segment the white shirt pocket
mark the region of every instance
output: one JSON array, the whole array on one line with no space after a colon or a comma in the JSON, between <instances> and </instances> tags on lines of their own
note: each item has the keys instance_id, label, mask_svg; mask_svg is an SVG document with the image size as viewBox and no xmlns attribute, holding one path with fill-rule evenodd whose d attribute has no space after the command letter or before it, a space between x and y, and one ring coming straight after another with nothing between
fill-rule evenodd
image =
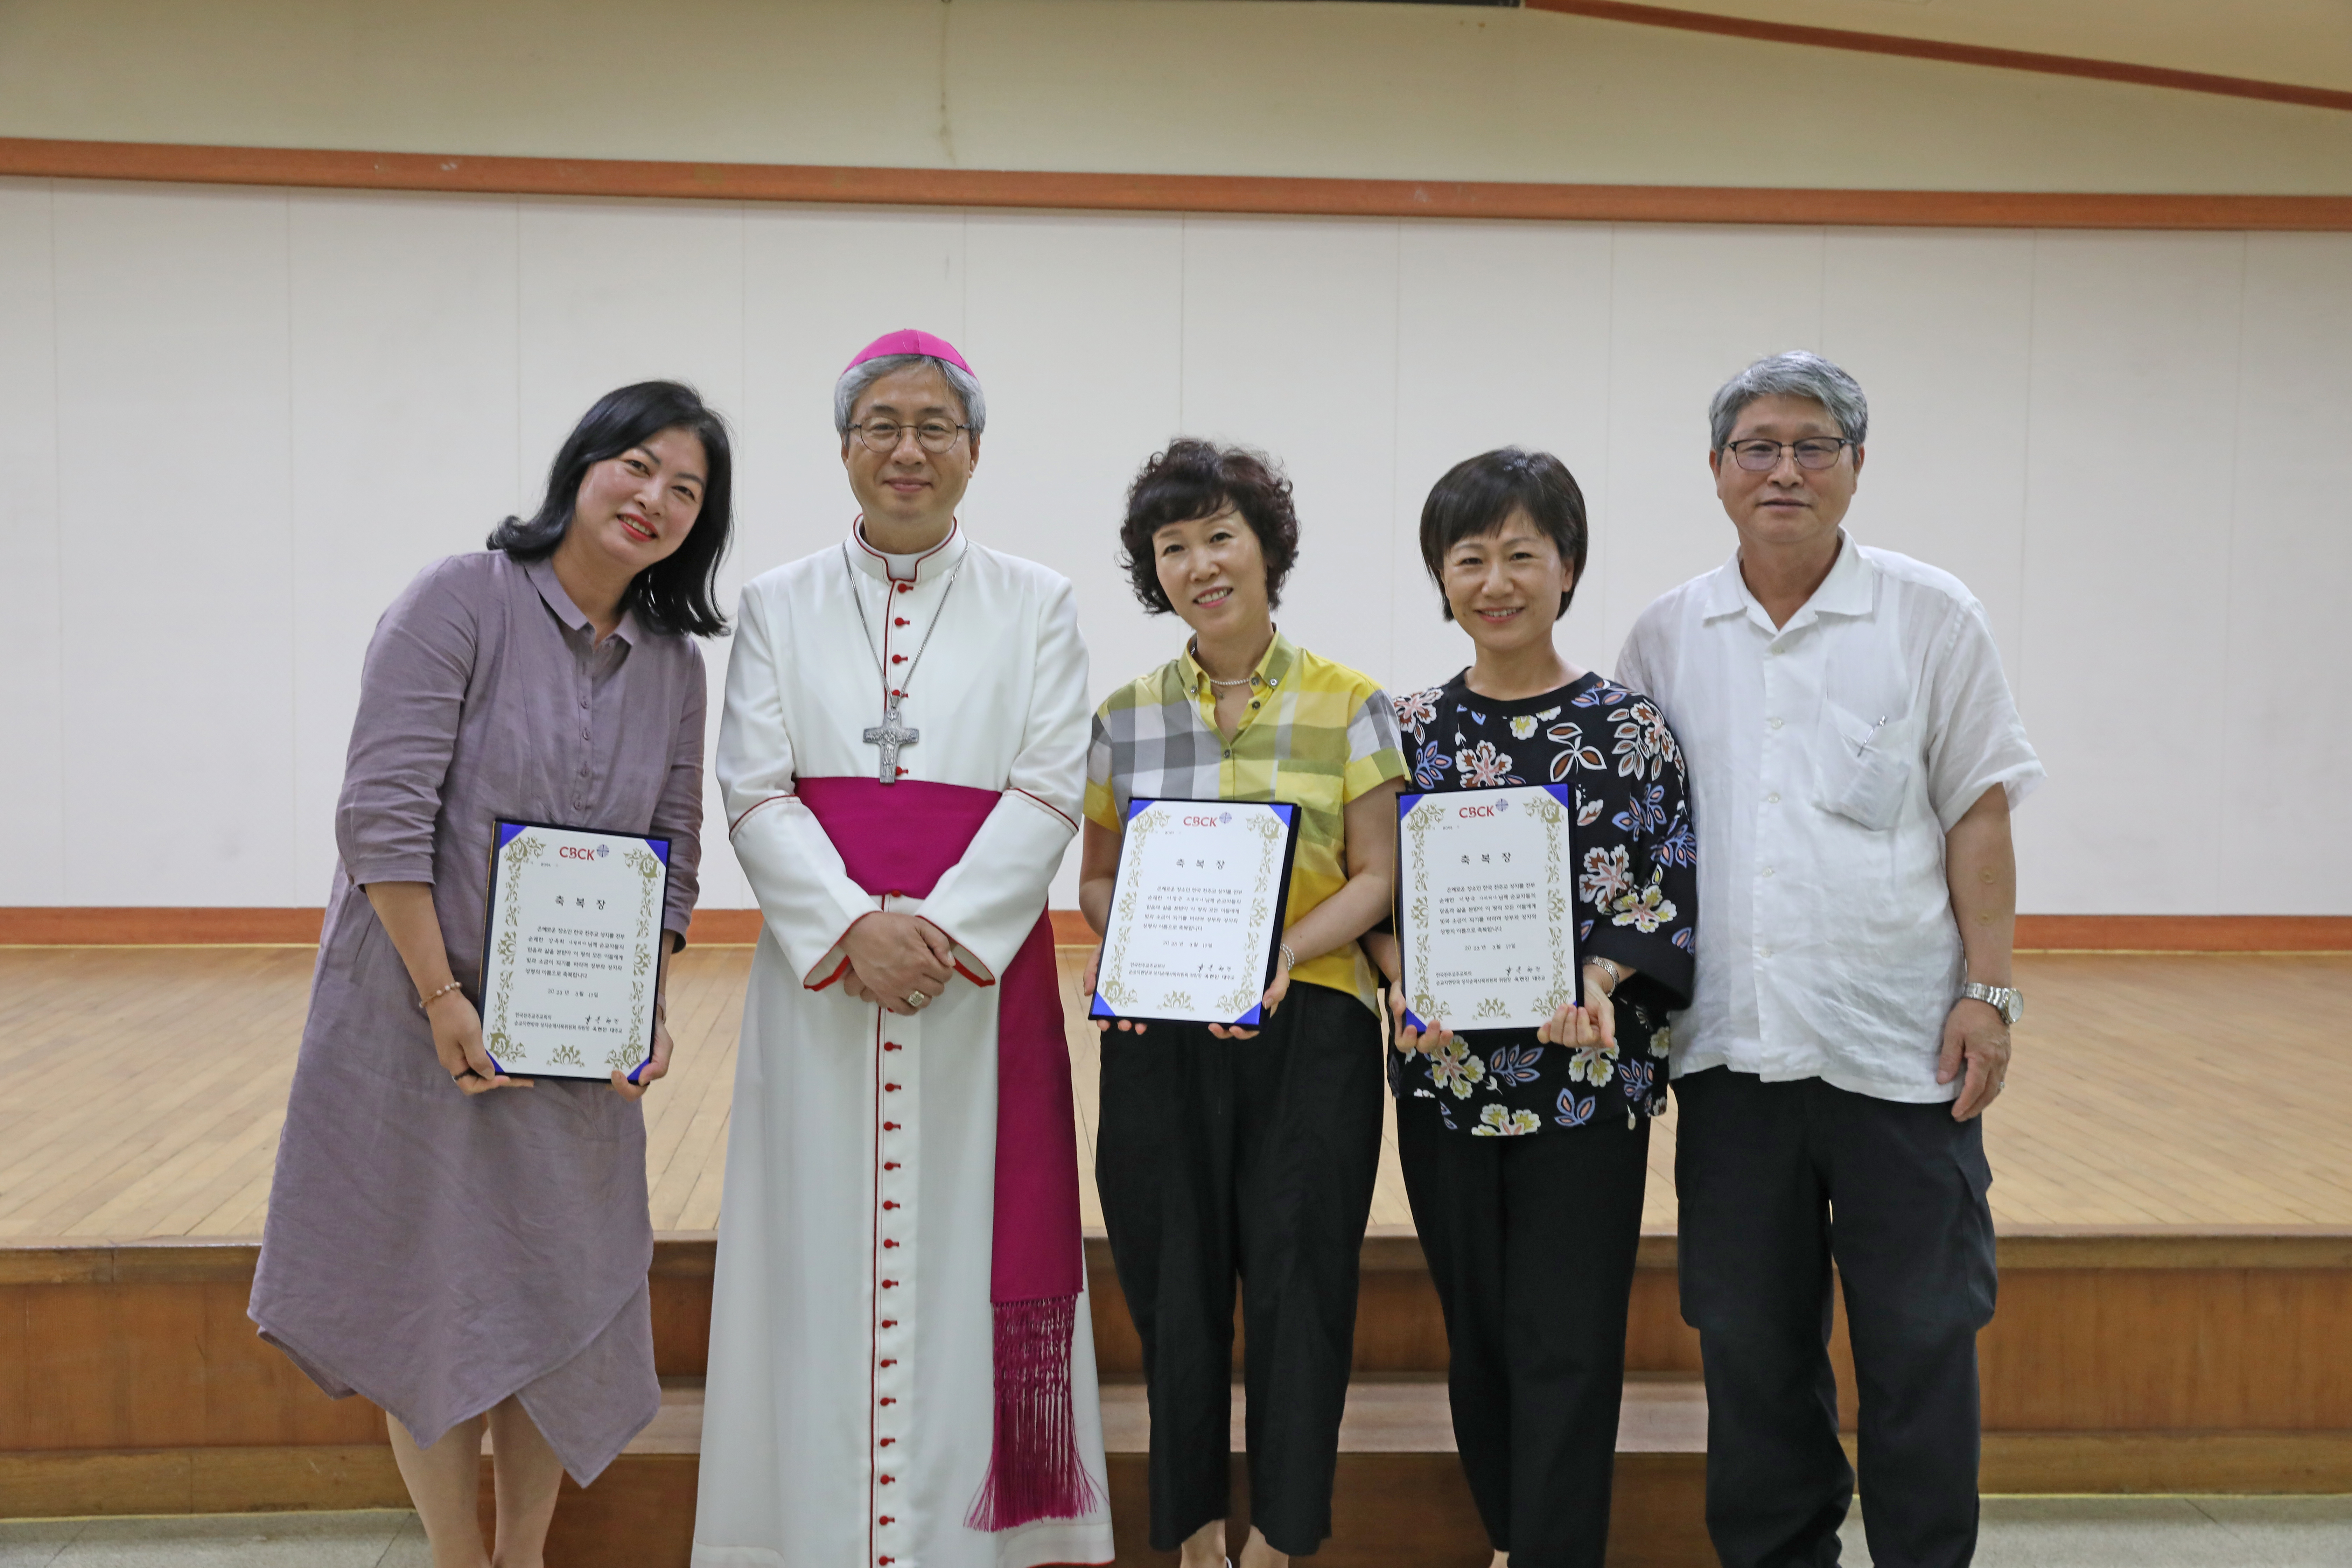
<instances>
[{"instance_id":1,"label":"white shirt pocket","mask_svg":"<svg viewBox=\"0 0 2352 1568\"><path fill-rule=\"evenodd\" d=\"M1816 804L1868 829L1882 832L1896 824L1916 768L1916 722L1908 716L1872 721L1833 702L1825 701L1818 745L1820 792Z\"/></svg>"}]
</instances>

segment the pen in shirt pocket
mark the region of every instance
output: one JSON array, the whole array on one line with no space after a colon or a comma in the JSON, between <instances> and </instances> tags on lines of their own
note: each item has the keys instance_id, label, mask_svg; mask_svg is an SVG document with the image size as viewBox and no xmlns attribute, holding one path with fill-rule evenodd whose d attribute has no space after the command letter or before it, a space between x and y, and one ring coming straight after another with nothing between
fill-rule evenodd
<instances>
[{"instance_id":1,"label":"pen in shirt pocket","mask_svg":"<svg viewBox=\"0 0 2352 1568\"><path fill-rule=\"evenodd\" d=\"M1857 745L1856 752L1858 757L1867 751L1876 734L1888 721L1888 716L1883 714L1880 719L1874 723Z\"/></svg>"}]
</instances>

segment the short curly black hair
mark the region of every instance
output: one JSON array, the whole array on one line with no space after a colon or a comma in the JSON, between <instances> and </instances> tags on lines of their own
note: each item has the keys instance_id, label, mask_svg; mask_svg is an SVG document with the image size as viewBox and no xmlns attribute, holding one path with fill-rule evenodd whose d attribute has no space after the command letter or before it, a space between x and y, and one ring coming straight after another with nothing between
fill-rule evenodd
<instances>
[{"instance_id":1,"label":"short curly black hair","mask_svg":"<svg viewBox=\"0 0 2352 1568\"><path fill-rule=\"evenodd\" d=\"M1164 526L1210 518L1230 507L1245 519L1257 539L1265 563L1268 607L1279 605L1281 588L1297 557L1298 531L1290 482L1269 457L1240 447L1223 447L1195 438L1178 438L1146 462L1131 486L1120 533L1120 565L1129 573L1133 592L1149 614L1172 613L1174 607L1160 584L1152 545L1155 533Z\"/></svg>"}]
</instances>

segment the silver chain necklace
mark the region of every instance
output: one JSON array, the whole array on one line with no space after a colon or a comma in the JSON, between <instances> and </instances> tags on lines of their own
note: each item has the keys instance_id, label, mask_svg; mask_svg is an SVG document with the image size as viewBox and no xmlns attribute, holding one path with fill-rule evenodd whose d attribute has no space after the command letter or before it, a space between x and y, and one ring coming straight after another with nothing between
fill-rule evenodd
<instances>
[{"instance_id":1,"label":"silver chain necklace","mask_svg":"<svg viewBox=\"0 0 2352 1568\"><path fill-rule=\"evenodd\" d=\"M845 542L840 548L852 599L863 634L887 692L884 723L863 731L862 740L879 748L877 782L886 785L896 784L900 748L919 742L920 730L904 725L900 716L901 702L940 619L964 563L961 557L949 574L931 626L928 629L904 675L894 687L863 609L862 596ZM886 600L891 589L886 585Z\"/></svg>"}]
</instances>

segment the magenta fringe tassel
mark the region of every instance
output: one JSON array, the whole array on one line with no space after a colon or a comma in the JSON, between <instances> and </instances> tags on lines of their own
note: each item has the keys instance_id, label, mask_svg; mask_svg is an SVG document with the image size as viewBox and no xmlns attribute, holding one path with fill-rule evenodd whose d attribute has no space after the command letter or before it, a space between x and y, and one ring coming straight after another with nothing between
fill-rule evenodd
<instances>
[{"instance_id":1,"label":"magenta fringe tassel","mask_svg":"<svg viewBox=\"0 0 2352 1568\"><path fill-rule=\"evenodd\" d=\"M1081 1518L1099 1509L1103 1495L1080 1458L1075 1421L1070 1361L1076 1296L994 1303L994 1434L989 1473L967 1516L967 1528L994 1532L1044 1519Z\"/></svg>"}]
</instances>

